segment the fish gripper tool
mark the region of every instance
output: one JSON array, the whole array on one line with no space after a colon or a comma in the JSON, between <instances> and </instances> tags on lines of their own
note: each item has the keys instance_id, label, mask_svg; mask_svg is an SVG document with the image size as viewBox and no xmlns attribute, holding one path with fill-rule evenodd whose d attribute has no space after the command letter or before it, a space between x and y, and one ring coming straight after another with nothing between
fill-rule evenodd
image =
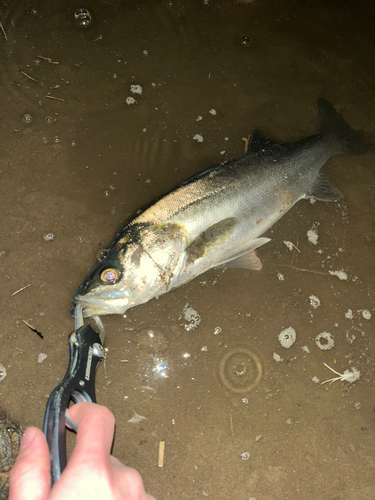
<instances>
[{"instance_id":1,"label":"fish gripper tool","mask_svg":"<svg viewBox=\"0 0 375 500\"><path fill-rule=\"evenodd\" d=\"M104 357L104 349L99 334L87 324L79 328L70 335L68 340L70 357L68 369L63 380L52 392L47 403L44 417L43 430L49 447L51 467L51 487L59 479L67 463L66 444L66 425L77 432L77 425L65 414L70 401L74 403L85 402L96 402L95 393L95 376L99 363Z\"/></svg>"}]
</instances>

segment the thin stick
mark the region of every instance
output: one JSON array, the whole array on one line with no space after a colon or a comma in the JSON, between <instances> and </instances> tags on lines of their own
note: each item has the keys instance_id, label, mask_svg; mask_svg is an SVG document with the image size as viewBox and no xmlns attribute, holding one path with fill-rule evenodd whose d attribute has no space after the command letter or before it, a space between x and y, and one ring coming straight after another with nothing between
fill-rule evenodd
<instances>
[{"instance_id":1,"label":"thin stick","mask_svg":"<svg viewBox=\"0 0 375 500\"><path fill-rule=\"evenodd\" d=\"M291 242L290 242L293 247L300 253L301 253L301 252L297 246L293 244L295 243Z\"/></svg>"},{"instance_id":2,"label":"thin stick","mask_svg":"<svg viewBox=\"0 0 375 500\"><path fill-rule=\"evenodd\" d=\"M3 33L5 40L6 41L8 41L8 39L4 28L1 22L0 23L0 27Z\"/></svg>"},{"instance_id":3,"label":"thin stick","mask_svg":"<svg viewBox=\"0 0 375 500\"><path fill-rule=\"evenodd\" d=\"M232 416L232 409L230 412L230 420L231 428L232 436L234 437L233 421Z\"/></svg>"},{"instance_id":4,"label":"thin stick","mask_svg":"<svg viewBox=\"0 0 375 500\"><path fill-rule=\"evenodd\" d=\"M23 287L12 294L12 296L14 296L22 291L26 289L32 285L32 283L28 284L28 285Z\"/></svg>"},{"instance_id":5,"label":"thin stick","mask_svg":"<svg viewBox=\"0 0 375 500\"><path fill-rule=\"evenodd\" d=\"M60 101L64 102L64 99L59 98L47 95L44 97L51 99Z\"/></svg>"},{"instance_id":6,"label":"thin stick","mask_svg":"<svg viewBox=\"0 0 375 500\"><path fill-rule=\"evenodd\" d=\"M320 272L312 270L300 268L295 267L295 266L283 264L277 264L280 266L293 268L293 269L306 272L309 272L322 275L328 275L329 273Z\"/></svg>"},{"instance_id":7,"label":"thin stick","mask_svg":"<svg viewBox=\"0 0 375 500\"><path fill-rule=\"evenodd\" d=\"M1 473L0 471L0 477L9 478L10 476L10 474L5 473Z\"/></svg>"},{"instance_id":8,"label":"thin stick","mask_svg":"<svg viewBox=\"0 0 375 500\"><path fill-rule=\"evenodd\" d=\"M27 74L25 72L21 71L21 75L22 74L28 78L29 79L35 82L36 83L38 83L38 81Z\"/></svg>"},{"instance_id":9,"label":"thin stick","mask_svg":"<svg viewBox=\"0 0 375 500\"><path fill-rule=\"evenodd\" d=\"M243 140L245 144L244 143L245 154L248 150L248 148L250 137L251 137L250 135L246 138L243 137L242 140Z\"/></svg>"},{"instance_id":10,"label":"thin stick","mask_svg":"<svg viewBox=\"0 0 375 500\"><path fill-rule=\"evenodd\" d=\"M28 323L27 321L23 320L24 324L27 326L33 331L41 338L43 339L44 338L42 334L35 328Z\"/></svg>"},{"instance_id":11,"label":"thin stick","mask_svg":"<svg viewBox=\"0 0 375 500\"><path fill-rule=\"evenodd\" d=\"M325 366L333 372L341 377L344 376L329 366L325 363L323 363Z\"/></svg>"},{"instance_id":12,"label":"thin stick","mask_svg":"<svg viewBox=\"0 0 375 500\"><path fill-rule=\"evenodd\" d=\"M48 63L57 65L60 63L56 61L52 61L52 59L47 57L41 56L38 55L37 58L47 61Z\"/></svg>"},{"instance_id":13,"label":"thin stick","mask_svg":"<svg viewBox=\"0 0 375 500\"><path fill-rule=\"evenodd\" d=\"M163 467L164 458L165 442L166 441L160 441L159 444L159 448L158 463L158 467L161 468Z\"/></svg>"}]
</instances>

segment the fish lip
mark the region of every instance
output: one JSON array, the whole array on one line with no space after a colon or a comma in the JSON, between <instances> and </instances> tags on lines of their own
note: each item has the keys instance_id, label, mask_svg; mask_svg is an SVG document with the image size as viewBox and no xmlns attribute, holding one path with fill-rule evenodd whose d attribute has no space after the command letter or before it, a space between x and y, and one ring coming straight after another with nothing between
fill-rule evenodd
<instances>
[{"instance_id":1,"label":"fish lip","mask_svg":"<svg viewBox=\"0 0 375 500\"><path fill-rule=\"evenodd\" d=\"M113 314L123 314L127 310L129 301L127 297L119 297L118 300L123 302L119 304L116 304L116 300L106 301L105 299L95 298L89 298L78 294L73 297L72 301L75 305L69 311L72 316L75 317L74 311L77 304L81 304L82 308L83 317L85 318L102 315ZM126 299L126 304L124 304L124 299Z\"/></svg>"}]
</instances>

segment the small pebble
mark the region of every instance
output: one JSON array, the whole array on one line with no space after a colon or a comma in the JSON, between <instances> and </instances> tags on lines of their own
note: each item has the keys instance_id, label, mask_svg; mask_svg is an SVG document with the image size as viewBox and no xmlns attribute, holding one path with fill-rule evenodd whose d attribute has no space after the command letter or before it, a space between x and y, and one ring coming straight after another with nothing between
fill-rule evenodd
<instances>
[{"instance_id":1,"label":"small pebble","mask_svg":"<svg viewBox=\"0 0 375 500\"><path fill-rule=\"evenodd\" d=\"M47 357L47 354L43 353L40 353L38 356L38 363L42 363Z\"/></svg>"}]
</instances>

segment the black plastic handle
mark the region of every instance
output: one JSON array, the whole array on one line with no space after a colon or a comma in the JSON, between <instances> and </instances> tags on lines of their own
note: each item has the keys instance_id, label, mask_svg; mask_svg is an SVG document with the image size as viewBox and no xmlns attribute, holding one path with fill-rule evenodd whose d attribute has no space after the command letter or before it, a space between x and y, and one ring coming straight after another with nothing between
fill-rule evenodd
<instances>
[{"instance_id":1,"label":"black plastic handle","mask_svg":"<svg viewBox=\"0 0 375 500\"><path fill-rule=\"evenodd\" d=\"M65 412L71 399L74 403L83 402L96 402L95 393L95 376L97 368L104 355L104 350L98 333L93 330L90 325L84 325L69 336L69 352L70 358L67 372L62 382L52 391L46 406L43 427L50 453L51 469L51 486L59 479L67 463L66 448L66 421Z\"/></svg>"}]
</instances>

